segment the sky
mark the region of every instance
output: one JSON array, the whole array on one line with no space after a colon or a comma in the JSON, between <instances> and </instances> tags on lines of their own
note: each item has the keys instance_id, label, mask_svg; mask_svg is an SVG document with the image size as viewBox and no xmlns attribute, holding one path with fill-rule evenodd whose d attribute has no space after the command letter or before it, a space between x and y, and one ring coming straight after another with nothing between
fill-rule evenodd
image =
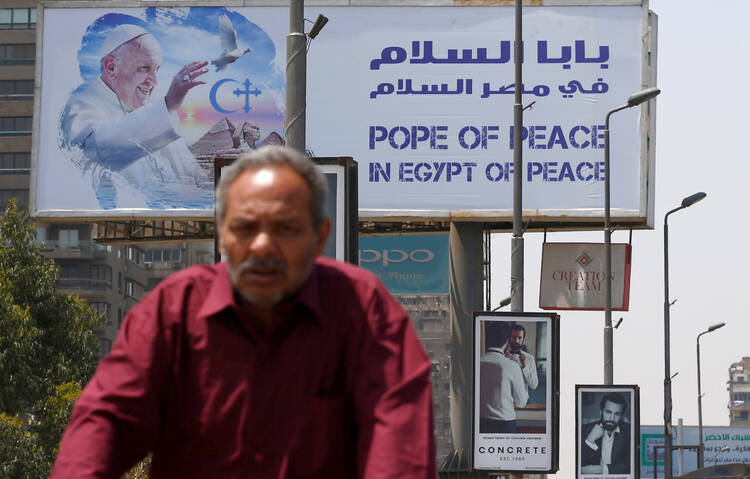
<instances>
[{"instance_id":1,"label":"sky","mask_svg":"<svg viewBox=\"0 0 750 479\"><path fill-rule=\"evenodd\" d=\"M614 334L614 383L640 385L641 425L663 425L664 335L663 309L664 297L663 225L665 212L680 205L683 198L701 190L707 194L706 199L669 217L669 284L671 300L677 300L671 309L671 367L672 373L673 423L682 417L686 426L698 424L696 353L696 336L713 324L726 321L726 326L701 338L701 385L703 393L703 425L729 425L727 381L729 365L750 354L750 327L743 299L748 296L750 261L746 244L750 231L741 202L747 192L750 164L742 146L748 134L745 115L750 109L750 96L739 87L732 93L728 82L745 82L750 73L750 39L747 35L746 19L750 17L750 2L739 0L712 2L689 0L650 0L649 8L658 15L657 86L663 91L657 99L655 229L634 232L629 312L613 312L613 320L625 318ZM574 385L603 383L603 312L561 312L561 362L560 471L556 477L574 477L575 463L572 436L575 426ZM537 311L543 233L525 234L525 311ZM492 243L492 279L494 304L510 293L510 234L495 234ZM604 241L602 232L580 233L548 233L547 241ZM628 242L628 231L614 231L612 242ZM611 139L616 142L616 114L611 120Z\"/></svg>"}]
</instances>

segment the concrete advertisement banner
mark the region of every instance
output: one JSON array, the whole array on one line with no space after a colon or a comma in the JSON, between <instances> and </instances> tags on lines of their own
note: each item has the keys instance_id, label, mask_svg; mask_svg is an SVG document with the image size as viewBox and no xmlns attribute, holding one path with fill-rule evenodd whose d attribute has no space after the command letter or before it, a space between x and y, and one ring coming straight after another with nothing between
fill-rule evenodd
<instances>
[{"instance_id":1,"label":"concrete advertisement banner","mask_svg":"<svg viewBox=\"0 0 750 479\"><path fill-rule=\"evenodd\" d=\"M539 305L541 309L568 310L603 310L606 305L606 251L604 243L545 243L543 245ZM631 261L631 246L627 244L612 244L611 252L612 266L612 309L618 311L627 311L629 307L629 296Z\"/></svg>"},{"instance_id":2,"label":"concrete advertisement banner","mask_svg":"<svg viewBox=\"0 0 750 479\"><path fill-rule=\"evenodd\" d=\"M35 214L42 217L212 217L211 161L217 155L229 156L283 139L285 40L288 30L288 7L208 7L86 8L71 3L71 8L44 8L40 20L39 60L41 87L37 101L35 175L32 197ZM316 156L352 156L359 164L360 217L451 217L511 218L512 177L513 7L329 7L307 8L308 18L322 12L331 20L308 51L307 144ZM524 104L535 104L524 116L524 205L530 217L565 221L601 215L603 204L603 123L606 112L652 82L646 52L653 46L643 6L527 7L524 11L524 92ZM612 150L612 219L644 222L650 210L652 160L645 137L653 132L647 113L655 105L620 112Z\"/></svg>"},{"instance_id":3,"label":"concrete advertisement banner","mask_svg":"<svg viewBox=\"0 0 750 479\"><path fill-rule=\"evenodd\" d=\"M558 420L559 374L557 368L558 349L557 322L559 318L556 314L530 313L498 313L476 312L475 316L474 349L473 469L495 471L522 471L551 472L557 469L558 447Z\"/></svg>"},{"instance_id":4,"label":"concrete advertisement banner","mask_svg":"<svg viewBox=\"0 0 750 479\"><path fill-rule=\"evenodd\" d=\"M703 432L705 449L704 460L705 468L723 464L750 463L750 428L746 427L716 426L703 426ZM641 426L641 478L664 478L664 428L662 424L658 426ZM688 473L697 469L697 452L693 450L683 450L682 455L678 451L673 452L673 475ZM683 426L682 428L674 427L673 445L699 445L698 426ZM654 446L663 446L657 451L656 462L656 476L654 476Z\"/></svg>"},{"instance_id":5,"label":"concrete advertisement banner","mask_svg":"<svg viewBox=\"0 0 750 479\"><path fill-rule=\"evenodd\" d=\"M449 294L449 240L447 234L421 234L419 235L391 236L360 236L359 241L359 265L372 272L381 280L392 294Z\"/></svg>"}]
</instances>

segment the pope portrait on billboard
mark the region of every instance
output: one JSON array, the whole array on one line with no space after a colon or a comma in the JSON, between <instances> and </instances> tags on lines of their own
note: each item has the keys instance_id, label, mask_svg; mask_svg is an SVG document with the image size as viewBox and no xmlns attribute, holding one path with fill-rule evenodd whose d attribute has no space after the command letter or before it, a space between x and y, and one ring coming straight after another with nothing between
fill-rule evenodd
<instances>
[{"instance_id":1,"label":"pope portrait on billboard","mask_svg":"<svg viewBox=\"0 0 750 479\"><path fill-rule=\"evenodd\" d=\"M65 208L67 195L77 197L69 203L78 209L91 210L143 209L150 210L211 210L213 203L213 159L217 156L232 157L268 143L279 143L283 133L283 75L275 62L276 48L268 33L239 13L218 7L121 9L116 12L97 9L47 9L45 17L45 43L54 42L70 49L70 33L56 24L77 11L89 15L92 10L99 14L78 37L79 83L71 85L57 119L56 147L63 156L46 154L42 146L38 160L40 180L37 191L37 210ZM54 58L44 57L43 93L59 98L60 84L50 80L58 66ZM75 180L63 195L55 194L52 175L61 159L69 170L64 175ZM43 102L42 116L51 115ZM42 134L40 141L44 142L49 136Z\"/></svg>"}]
</instances>

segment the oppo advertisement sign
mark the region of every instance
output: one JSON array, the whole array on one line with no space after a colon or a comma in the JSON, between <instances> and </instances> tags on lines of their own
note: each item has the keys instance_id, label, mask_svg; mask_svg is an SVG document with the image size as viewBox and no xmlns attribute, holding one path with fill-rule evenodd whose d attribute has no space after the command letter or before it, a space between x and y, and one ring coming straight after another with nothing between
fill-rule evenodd
<instances>
[{"instance_id":1,"label":"oppo advertisement sign","mask_svg":"<svg viewBox=\"0 0 750 479\"><path fill-rule=\"evenodd\" d=\"M449 242L447 234L424 234L422 235L394 236L360 236L359 241L359 265L375 274L386 286L392 294L449 294Z\"/></svg>"}]
</instances>

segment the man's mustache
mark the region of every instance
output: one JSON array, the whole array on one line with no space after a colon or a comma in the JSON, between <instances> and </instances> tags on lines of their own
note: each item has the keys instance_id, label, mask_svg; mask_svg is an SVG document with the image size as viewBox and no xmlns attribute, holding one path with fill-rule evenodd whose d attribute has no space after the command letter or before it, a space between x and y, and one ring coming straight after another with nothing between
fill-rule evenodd
<instances>
[{"instance_id":1,"label":"man's mustache","mask_svg":"<svg viewBox=\"0 0 750 479\"><path fill-rule=\"evenodd\" d=\"M270 269L279 270L283 273L287 273L287 265L285 261L279 258L259 258L254 256L248 258L238 266L238 272L241 274L253 269Z\"/></svg>"},{"instance_id":2,"label":"man's mustache","mask_svg":"<svg viewBox=\"0 0 750 479\"><path fill-rule=\"evenodd\" d=\"M617 424L616 422L608 421L604 421L603 426L606 430L610 431L614 430L617 426Z\"/></svg>"}]
</instances>

